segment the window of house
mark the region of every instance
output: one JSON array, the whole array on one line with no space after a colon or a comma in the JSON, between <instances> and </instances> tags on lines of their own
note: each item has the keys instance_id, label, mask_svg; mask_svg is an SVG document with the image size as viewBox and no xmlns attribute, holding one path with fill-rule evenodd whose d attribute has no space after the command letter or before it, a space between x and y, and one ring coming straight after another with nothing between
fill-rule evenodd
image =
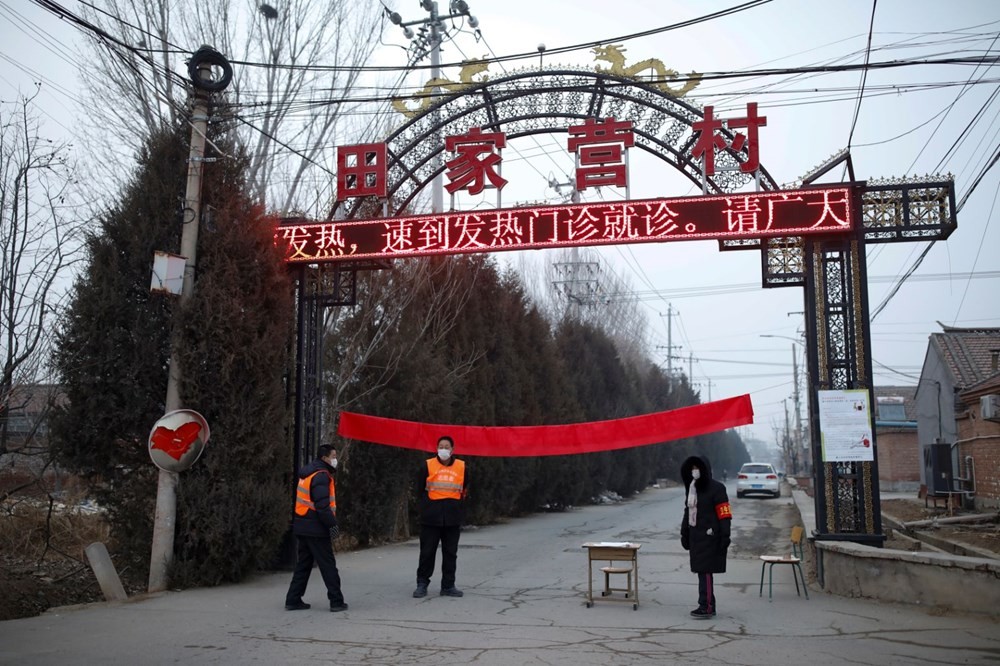
<instances>
[{"instance_id":1,"label":"window of house","mask_svg":"<svg viewBox=\"0 0 1000 666\"><path fill-rule=\"evenodd\" d=\"M877 409L878 419L885 421L906 421L907 417L905 411L905 407L902 398L878 398Z\"/></svg>"}]
</instances>

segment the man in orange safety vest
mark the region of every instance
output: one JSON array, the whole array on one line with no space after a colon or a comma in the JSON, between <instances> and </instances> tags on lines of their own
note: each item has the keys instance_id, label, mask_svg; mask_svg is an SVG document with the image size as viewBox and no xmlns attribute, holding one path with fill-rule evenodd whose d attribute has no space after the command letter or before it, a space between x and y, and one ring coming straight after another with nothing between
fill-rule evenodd
<instances>
[{"instance_id":1,"label":"man in orange safety vest","mask_svg":"<svg viewBox=\"0 0 1000 666\"><path fill-rule=\"evenodd\" d=\"M464 500L467 494L468 483L465 462L453 457L454 443L451 437L443 436L438 440L436 457L428 459L422 467L418 478L421 500L420 556L417 572L417 586L412 596L418 598L426 596L435 565L436 553L440 543L442 553L441 582L441 596L462 597L464 593L455 586L458 546L464 514Z\"/></svg>"},{"instance_id":2,"label":"man in orange safety vest","mask_svg":"<svg viewBox=\"0 0 1000 666\"><path fill-rule=\"evenodd\" d=\"M321 445L318 450L319 458L301 468L298 473L299 478L292 529L298 543L298 558L286 597L285 610L302 610L310 608L310 604L303 602L302 597L305 592L314 562L318 565L326 588L331 612L345 611L348 607L341 590L341 582L332 546L332 539L340 533L336 517L336 496L333 475L337 465L337 450L331 445Z\"/></svg>"}]
</instances>

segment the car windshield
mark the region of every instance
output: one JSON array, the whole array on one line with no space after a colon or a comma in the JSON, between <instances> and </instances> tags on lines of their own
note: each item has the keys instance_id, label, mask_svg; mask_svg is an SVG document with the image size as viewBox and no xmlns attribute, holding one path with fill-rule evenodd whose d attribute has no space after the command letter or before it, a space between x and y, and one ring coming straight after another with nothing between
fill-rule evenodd
<instances>
[{"instance_id":1,"label":"car windshield","mask_svg":"<svg viewBox=\"0 0 1000 666\"><path fill-rule=\"evenodd\" d=\"M740 472L747 474L774 474L773 469L770 465L764 464L748 464L743 466Z\"/></svg>"}]
</instances>

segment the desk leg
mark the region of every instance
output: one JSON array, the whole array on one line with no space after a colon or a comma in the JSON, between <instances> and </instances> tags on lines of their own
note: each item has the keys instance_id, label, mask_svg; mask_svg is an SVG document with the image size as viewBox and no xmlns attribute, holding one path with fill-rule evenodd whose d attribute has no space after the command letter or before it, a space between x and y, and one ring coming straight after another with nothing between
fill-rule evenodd
<instances>
[{"instance_id":1,"label":"desk leg","mask_svg":"<svg viewBox=\"0 0 1000 666\"><path fill-rule=\"evenodd\" d=\"M587 608L591 608L593 605L592 578L592 560L588 555L588 595L586 605Z\"/></svg>"},{"instance_id":2,"label":"desk leg","mask_svg":"<svg viewBox=\"0 0 1000 666\"><path fill-rule=\"evenodd\" d=\"M638 586L639 576L637 551L633 556L633 571L634 575L633 582L634 587L633 590L633 597L634 601L633 606L633 610L637 610L639 605Z\"/></svg>"}]
</instances>

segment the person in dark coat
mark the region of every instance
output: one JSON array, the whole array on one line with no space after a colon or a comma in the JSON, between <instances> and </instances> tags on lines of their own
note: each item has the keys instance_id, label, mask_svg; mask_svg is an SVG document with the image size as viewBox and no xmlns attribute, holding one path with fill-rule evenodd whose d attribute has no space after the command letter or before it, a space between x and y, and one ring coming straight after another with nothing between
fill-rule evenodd
<instances>
[{"instance_id":1,"label":"person in dark coat","mask_svg":"<svg viewBox=\"0 0 1000 666\"><path fill-rule=\"evenodd\" d=\"M461 598L464 593L455 586L458 547L464 515L464 501L467 495L468 481L465 462L453 457L454 443L451 437L443 436L438 440L436 457L428 459L421 467L416 484L421 498L420 552L416 578L418 583L412 597L420 598L425 596L435 567L436 553L440 544L442 556L440 595Z\"/></svg>"},{"instance_id":2,"label":"person in dark coat","mask_svg":"<svg viewBox=\"0 0 1000 666\"><path fill-rule=\"evenodd\" d=\"M714 574L725 573L727 553L730 542L732 514L725 486L712 478L711 467L707 459L699 456L691 456L681 465L681 477L685 490L685 506L681 529L681 542L684 549L689 551L691 571L698 575L699 588L698 607L690 613L697 619L708 619L715 616L717 610L714 589Z\"/></svg>"},{"instance_id":3,"label":"person in dark coat","mask_svg":"<svg viewBox=\"0 0 1000 666\"><path fill-rule=\"evenodd\" d=\"M340 533L336 517L336 496L333 475L337 465L337 451L333 446L321 445L318 450L319 458L301 468L298 473L299 479L292 529L298 544L298 558L286 597L285 610L302 610L310 608L310 604L303 602L302 597L305 592L314 562L318 565L326 587L331 612L348 610L341 588L341 582L331 542Z\"/></svg>"}]
</instances>

